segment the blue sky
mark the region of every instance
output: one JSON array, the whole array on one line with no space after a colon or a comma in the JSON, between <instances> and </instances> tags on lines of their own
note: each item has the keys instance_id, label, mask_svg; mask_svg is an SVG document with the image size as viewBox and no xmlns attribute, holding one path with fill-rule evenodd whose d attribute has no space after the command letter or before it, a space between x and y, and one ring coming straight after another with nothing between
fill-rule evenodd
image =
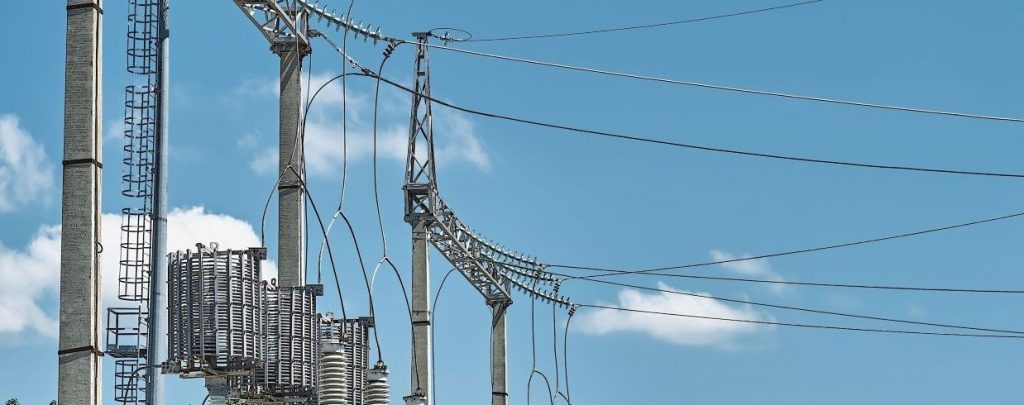
<instances>
[{"instance_id":1,"label":"blue sky","mask_svg":"<svg viewBox=\"0 0 1024 405\"><path fill-rule=\"evenodd\" d=\"M787 250L903 232L1015 212L1024 194L1018 180L908 173L821 166L701 153L589 137L458 114L435 106L442 195L468 224L491 238L548 262L634 268ZM1013 41L1024 36L1024 4L1012 1L830 1L772 13L644 31L536 41L465 44L472 49L641 74L864 101L1024 117L1024 57ZM581 310L569 334L569 369L574 403L860 404L865 403L1020 403L1023 347L1018 341L875 335L621 316ZM834 159L1020 173L1021 125L861 109L685 88L512 64L435 50L431 53L433 96L466 106L554 122L706 145ZM0 32L6 38L0 84L0 398L16 396L29 405L55 398L57 262L63 85L64 5L17 0L6 4L9 17ZM215 240L239 249L258 242L262 204L275 179L277 61L262 38L230 1L173 1L171 164L172 247ZM1018 289L1024 282L1020 219L876 245L698 270L709 274L826 282ZM750 0L671 2L457 2L357 2L353 14L395 36L435 27L460 27L484 37L572 30L689 18L763 7L770 3ZM1017 297L819 289L639 277L620 281L728 297L924 321L1022 329ZM488 397L488 310L473 289L453 274L435 313L438 404L479 404ZM373 82L352 78L349 180L345 203L370 269L383 256L375 216L368 142ZM381 201L391 257L408 279L409 227L402 221L401 182L409 96L386 89L382 95L380 170ZM890 325L656 295L570 281L562 289L578 303L637 304L684 313L717 314L777 321L870 327ZM104 213L119 212L120 139L115 136L123 102L125 4L106 1L104 126L115 134L106 139ZM311 192L322 212L336 206L341 166L339 89L333 88L312 111L307 135ZM381 272L375 291L384 358L393 371L393 398L408 395L408 325L395 275ZM531 364L530 304L520 297L509 316L510 388L514 403L524 403ZM332 238L349 312L366 313L365 290L349 237L334 231ZM537 368L553 377L550 307L537 306ZM205 394L201 382L167 377L169 403L198 404ZM312 61L314 83L339 71L339 57L317 41ZM412 76L412 54L407 47L396 52L384 74L407 84ZM352 41L352 55L367 65L378 64L383 46ZM434 253L432 267L435 287L449 267ZM338 312L337 297L328 291L320 309ZM531 400L544 403L547 390L534 384ZM267 241L276 240L273 212L266 225ZM112 401L112 378L104 386L105 401Z\"/></svg>"}]
</instances>

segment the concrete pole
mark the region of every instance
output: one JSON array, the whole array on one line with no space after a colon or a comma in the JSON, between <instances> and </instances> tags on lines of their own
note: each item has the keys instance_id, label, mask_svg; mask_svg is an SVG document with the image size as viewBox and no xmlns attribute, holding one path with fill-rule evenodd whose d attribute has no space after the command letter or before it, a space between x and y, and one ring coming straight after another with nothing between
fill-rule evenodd
<instances>
[{"instance_id":1,"label":"concrete pole","mask_svg":"<svg viewBox=\"0 0 1024 405\"><path fill-rule=\"evenodd\" d=\"M303 143L299 136L299 129L302 107L301 75L302 69L302 60L309 52L309 46L293 41L283 40L272 46L272 51L280 57L279 136L279 166L281 178L278 188L279 202L278 266L279 270L278 282L281 287L301 286L305 284L304 263L304 221L305 198L299 177L295 173L304 173L303 160Z\"/></svg>"},{"instance_id":2,"label":"concrete pole","mask_svg":"<svg viewBox=\"0 0 1024 405\"><path fill-rule=\"evenodd\" d=\"M102 0L67 0L66 62L65 79L61 262L59 318L58 381L58 402L63 405L97 405L101 403L102 376L100 352L100 338L102 294L99 243L101 232L102 148ZM117 246L110 246L111 254L117 254Z\"/></svg>"},{"instance_id":3,"label":"concrete pole","mask_svg":"<svg viewBox=\"0 0 1024 405\"><path fill-rule=\"evenodd\" d=\"M506 322L507 308L507 304L502 302L491 304L492 312L491 359L492 405L508 405L507 378Z\"/></svg>"},{"instance_id":4,"label":"concrete pole","mask_svg":"<svg viewBox=\"0 0 1024 405\"><path fill-rule=\"evenodd\" d=\"M412 271L412 308L413 322L412 343L413 347L412 356L411 384L412 394L424 396L426 405L432 404L432 396L429 391L431 384L431 328L429 266L428 254L429 242L427 220L419 219L412 223L412 256L413 260Z\"/></svg>"},{"instance_id":5,"label":"concrete pole","mask_svg":"<svg viewBox=\"0 0 1024 405\"><path fill-rule=\"evenodd\" d=\"M165 317L167 309L167 213L169 114L169 59L168 0L161 0L159 4L160 16L159 39L158 86L158 113L155 150L156 154L152 230L151 239L152 243L149 293L150 307L148 317L147 356L146 364L151 367L159 366L165 361L167 352L167 321ZM145 371L146 375L146 405L164 405L163 373L154 368L150 368Z\"/></svg>"}]
</instances>

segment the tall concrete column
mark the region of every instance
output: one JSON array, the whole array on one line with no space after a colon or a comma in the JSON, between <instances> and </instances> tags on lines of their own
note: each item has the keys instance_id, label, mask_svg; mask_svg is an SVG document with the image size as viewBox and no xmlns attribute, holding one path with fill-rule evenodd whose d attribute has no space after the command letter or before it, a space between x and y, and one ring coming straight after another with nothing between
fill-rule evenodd
<instances>
[{"instance_id":1,"label":"tall concrete column","mask_svg":"<svg viewBox=\"0 0 1024 405\"><path fill-rule=\"evenodd\" d=\"M503 302L491 303L492 313L491 356L492 405L508 405L507 378L506 322L507 308L507 304Z\"/></svg>"},{"instance_id":2,"label":"tall concrete column","mask_svg":"<svg viewBox=\"0 0 1024 405\"><path fill-rule=\"evenodd\" d=\"M304 173L303 160L303 143L299 136L299 130L302 108L301 78L303 58L309 53L309 46L293 41L284 40L272 46L272 51L280 57L279 136L279 166L281 178L278 190L279 199L278 212L279 225L278 244L278 253L279 285L285 287L300 286L305 284L304 263L304 237L305 197L299 177L295 173Z\"/></svg>"},{"instance_id":3,"label":"tall concrete column","mask_svg":"<svg viewBox=\"0 0 1024 405\"><path fill-rule=\"evenodd\" d=\"M421 219L412 223L412 256L413 260L412 273L412 306L413 316L411 384L412 394L420 394L424 396L428 405L432 403L432 396L429 390L431 383L431 329L429 266L428 254L429 244L428 228L426 220Z\"/></svg>"},{"instance_id":4,"label":"tall concrete column","mask_svg":"<svg viewBox=\"0 0 1024 405\"><path fill-rule=\"evenodd\" d=\"M102 0L68 0L65 77L61 263L59 317L58 380L58 402L63 405L97 405L101 403L102 376L100 352L102 295L100 259L102 163ZM117 246L108 246L112 254L117 254Z\"/></svg>"}]
</instances>

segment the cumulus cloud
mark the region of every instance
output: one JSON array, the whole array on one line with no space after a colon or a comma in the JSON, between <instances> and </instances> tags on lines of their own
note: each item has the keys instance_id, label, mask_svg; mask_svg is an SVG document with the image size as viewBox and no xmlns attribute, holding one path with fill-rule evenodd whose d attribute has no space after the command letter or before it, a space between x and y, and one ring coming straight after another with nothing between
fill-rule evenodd
<instances>
[{"instance_id":1,"label":"cumulus cloud","mask_svg":"<svg viewBox=\"0 0 1024 405\"><path fill-rule=\"evenodd\" d=\"M0 336L11 333L30 331L49 337L57 337L57 318L43 310L39 303L45 299L55 299L58 288L60 261L60 226L45 226L40 228L34 237L23 250L11 249L0 243Z\"/></svg>"},{"instance_id":2,"label":"cumulus cloud","mask_svg":"<svg viewBox=\"0 0 1024 405\"><path fill-rule=\"evenodd\" d=\"M38 200L46 201L49 193L53 187L53 167L47 158L43 146L34 140L30 134L21 127L17 116L10 114L2 114L0 118L0 212L11 212Z\"/></svg>"},{"instance_id":3,"label":"cumulus cloud","mask_svg":"<svg viewBox=\"0 0 1024 405\"><path fill-rule=\"evenodd\" d=\"M675 344L691 346L708 346L724 349L736 348L741 339L771 328L763 325L722 321L706 319L686 318L644 313L621 311L610 309L594 309L581 314L577 326L582 332L595 335L603 335L622 332L630 332L646 334L656 339ZM772 321L771 317L748 306L731 306L716 300L664 292L644 293L631 288L619 291L617 307L628 309L747 320ZM679 292L664 283L658 282L658 289ZM697 295L712 296L697 291Z\"/></svg>"},{"instance_id":4,"label":"cumulus cloud","mask_svg":"<svg viewBox=\"0 0 1024 405\"><path fill-rule=\"evenodd\" d=\"M756 260L748 260L732 262L721 264L722 267L740 275L759 278L772 281L786 281L783 277L774 271L768 261L763 259ZM738 256L719 250L712 250L710 253L714 261L727 261L748 258L752 256L748 255ZM770 284L769 287L773 292L782 293L788 290L786 285L782 284Z\"/></svg>"},{"instance_id":5,"label":"cumulus cloud","mask_svg":"<svg viewBox=\"0 0 1024 405\"><path fill-rule=\"evenodd\" d=\"M347 153L351 163L371 158L374 149L372 129L372 99L367 95L349 90L347 94L348 117L347 122L347 145L343 145L341 108L343 104L340 80L326 85L319 95L306 121L305 146L308 173L316 175L332 175L339 171ZM436 156L439 164L464 162L485 171L491 169L491 162L484 143L478 137L473 123L460 113L435 109L434 114ZM407 149L408 127L408 117L395 114L409 110L407 98L389 97L382 93L376 147L379 159L404 162ZM276 140L252 143L254 136L250 133L240 137L239 144L255 152L249 166L259 174L275 173L277 166L277 153ZM269 85L246 81L235 94L253 98L264 98L278 94L267 91ZM318 89L332 77L324 75L313 75L311 88Z\"/></svg>"},{"instance_id":6,"label":"cumulus cloud","mask_svg":"<svg viewBox=\"0 0 1024 405\"><path fill-rule=\"evenodd\" d=\"M0 243L0 335L32 331L45 336L55 337L57 332L57 317L54 313L59 286L60 254L60 226L43 226L23 250L10 249ZM243 249L260 245L259 237L252 224L225 214L208 213L203 207L175 208L168 215L168 251L195 249L195 244L217 242L222 249ZM119 251L121 215L117 214L103 214L102 219L102 245L106 248L101 257L104 308L127 305L117 301L117 280L119 269ZM269 261L264 263L264 278L277 277L276 265ZM52 310L46 310L44 304L48 301L54 304Z\"/></svg>"}]
</instances>

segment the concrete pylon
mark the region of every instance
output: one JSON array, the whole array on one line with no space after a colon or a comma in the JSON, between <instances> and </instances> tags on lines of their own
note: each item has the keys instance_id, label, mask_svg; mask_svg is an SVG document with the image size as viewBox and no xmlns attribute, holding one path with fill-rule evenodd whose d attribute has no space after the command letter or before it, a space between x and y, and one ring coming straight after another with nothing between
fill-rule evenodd
<instances>
[{"instance_id":1,"label":"concrete pylon","mask_svg":"<svg viewBox=\"0 0 1024 405\"><path fill-rule=\"evenodd\" d=\"M58 372L58 402L63 405L97 405L101 403L102 378L100 340L102 294L100 259L102 163L102 0L67 0L67 22L65 81L61 264L60 281ZM117 246L111 246L112 254L117 254Z\"/></svg>"},{"instance_id":2,"label":"concrete pylon","mask_svg":"<svg viewBox=\"0 0 1024 405\"><path fill-rule=\"evenodd\" d=\"M279 173L281 177L278 189L279 200L278 207L279 230L278 239L278 251L279 285L283 287L303 286L305 282L304 265L304 241L305 193L302 187L302 182L296 173L304 174L303 159L303 142L299 137L302 106L301 76L303 59L310 51L307 45L293 41L282 41L272 45L272 51L280 57L279 134Z\"/></svg>"},{"instance_id":3,"label":"concrete pylon","mask_svg":"<svg viewBox=\"0 0 1024 405\"><path fill-rule=\"evenodd\" d=\"M428 256L429 238L427 219L420 219L412 224L412 256L413 260L412 283L412 355L410 388L414 396L422 396L426 405L433 404L433 399L430 390L432 377L431 372L431 322L430 299L429 264Z\"/></svg>"},{"instance_id":4,"label":"concrete pylon","mask_svg":"<svg viewBox=\"0 0 1024 405\"><path fill-rule=\"evenodd\" d=\"M492 310L491 355L491 359L492 405L508 405L507 378L507 361L506 322L508 305L504 302L490 303Z\"/></svg>"}]
</instances>

